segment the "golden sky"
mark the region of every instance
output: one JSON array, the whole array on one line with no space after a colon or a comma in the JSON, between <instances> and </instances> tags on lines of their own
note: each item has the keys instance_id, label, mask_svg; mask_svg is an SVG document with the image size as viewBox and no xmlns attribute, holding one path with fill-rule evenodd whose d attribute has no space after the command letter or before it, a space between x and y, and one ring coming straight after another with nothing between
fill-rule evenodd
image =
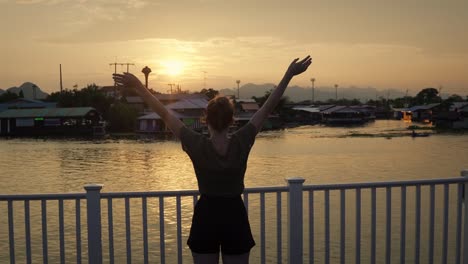
<instances>
[{"instance_id":1,"label":"golden sky","mask_svg":"<svg viewBox=\"0 0 468 264\"><path fill-rule=\"evenodd\" d=\"M205 74L207 87L218 89L235 87L237 78L241 80L241 85L247 83L277 83L291 60L311 54L314 62L308 72L294 79L291 85L310 86L310 78L316 78L316 86L331 86L336 83L341 86L374 87L380 90L391 88L406 90L413 94L425 87L442 87L445 93L468 94L468 34L466 28L468 24L468 0L395 0L391 1L369 0L342 1L284 0L127 0L0 0L1 47L0 52L0 88L9 88L31 80L48 93L59 90L59 64L62 64L64 87L70 88L76 84L81 87L89 83L111 85L114 68L108 64L116 61L134 63L129 70L142 78L141 69L147 65L154 71L150 74L150 86L164 93L168 88L167 83L178 83L185 89L194 91L203 88ZM126 70L119 66L118 71Z\"/></svg>"}]
</instances>

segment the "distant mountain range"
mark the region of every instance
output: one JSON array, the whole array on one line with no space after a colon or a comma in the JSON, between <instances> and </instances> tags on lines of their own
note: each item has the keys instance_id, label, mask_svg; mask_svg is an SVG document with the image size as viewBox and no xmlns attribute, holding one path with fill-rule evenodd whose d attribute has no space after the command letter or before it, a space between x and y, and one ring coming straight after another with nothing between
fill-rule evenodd
<instances>
[{"instance_id":1,"label":"distant mountain range","mask_svg":"<svg viewBox=\"0 0 468 264\"><path fill-rule=\"evenodd\" d=\"M12 87L5 90L0 89L0 95L8 91L15 94L19 95L20 91L23 91L24 98L28 99L44 99L48 96L48 94L42 91L38 86L33 83L29 82L24 82L21 86L17 87ZM34 91L35 89L36 97L34 98L34 97Z\"/></svg>"},{"instance_id":2,"label":"distant mountain range","mask_svg":"<svg viewBox=\"0 0 468 264\"><path fill-rule=\"evenodd\" d=\"M374 100L380 97L387 98L387 96L391 99L405 96L405 91L396 89L378 90L375 88L370 87L366 88L354 87L350 87L342 88L338 87L338 98L354 99L358 99L362 102L372 99ZM34 99L34 87L36 87L36 99L44 99L49 95L44 92L36 85L30 82L26 82L18 87L12 87L5 90L0 89L0 94L1 94L7 91L18 94L22 90L26 99ZM259 84L248 83L240 87L240 97L245 99L254 96L259 97L263 96L265 92L275 87L273 83ZM305 88L297 86L289 86L285 93L292 102L299 102L312 99L312 92L310 87ZM335 99L335 87L315 87L315 101L326 101L329 99ZM224 95L237 95L237 88L225 88L218 91ZM442 94L443 99L444 98L448 97L448 94ZM410 96L414 96L416 94L407 94Z\"/></svg>"},{"instance_id":3,"label":"distant mountain range","mask_svg":"<svg viewBox=\"0 0 468 264\"><path fill-rule=\"evenodd\" d=\"M391 98L405 97L405 91L395 89L379 90L370 87L368 88L351 87L343 88L338 87L338 99L346 98L347 99L358 99L362 102L372 99L374 100L380 97ZM269 83L260 85L251 83L247 83L239 88L240 98L247 98L263 96L265 92L275 87L275 85ZM291 101L298 102L312 99L312 91L310 87L306 88L295 86L290 86L285 92L285 96L288 96ZM314 96L316 101L325 101L329 99L335 99L335 87L323 87L317 88L316 86ZM222 95L237 95L237 88L227 88L219 90Z\"/></svg>"}]
</instances>

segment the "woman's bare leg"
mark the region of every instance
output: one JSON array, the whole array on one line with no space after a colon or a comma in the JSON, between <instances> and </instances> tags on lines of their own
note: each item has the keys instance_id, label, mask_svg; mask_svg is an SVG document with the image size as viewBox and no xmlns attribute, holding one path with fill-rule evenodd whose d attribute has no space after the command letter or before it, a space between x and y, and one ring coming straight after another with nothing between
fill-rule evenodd
<instances>
[{"instance_id":1,"label":"woman's bare leg","mask_svg":"<svg viewBox=\"0 0 468 264\"><path fill-rule=\"evenodd\" d=\"M203 254L192 252L193 260L194 260L194 264L219 264L219 253L211 254Z\"/></svg>"},{"instance_id":2,"label":"woman's bare leg","mask_svg":"<svg viewBox=\"0 0 468 264\"><path fill-rule=\"evenodd\" d=\"M248 264L249 262L249 256L250 252L246 253L237 255L229 255L223 254L222 256L223 264Z\"/></svg>"}]
</instances>

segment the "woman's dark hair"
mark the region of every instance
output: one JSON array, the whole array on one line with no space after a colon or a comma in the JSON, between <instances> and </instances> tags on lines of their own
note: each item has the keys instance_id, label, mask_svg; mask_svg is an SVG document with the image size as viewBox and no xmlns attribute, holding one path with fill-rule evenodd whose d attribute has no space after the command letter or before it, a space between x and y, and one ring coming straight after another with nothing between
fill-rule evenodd
<instances>
[{"instance_id":1,"label":"woman's dark hair","mask_svg":"<svg viewBox=\"0 0 468 264\"><path fill-rule=\"evenodd\" d=\"M220 132L227 128L233 121L234 108L232 104L229 99L223 96L217 96L209 101L206 111L206 122L216 131Z\"/></svg>"}]
</instances>

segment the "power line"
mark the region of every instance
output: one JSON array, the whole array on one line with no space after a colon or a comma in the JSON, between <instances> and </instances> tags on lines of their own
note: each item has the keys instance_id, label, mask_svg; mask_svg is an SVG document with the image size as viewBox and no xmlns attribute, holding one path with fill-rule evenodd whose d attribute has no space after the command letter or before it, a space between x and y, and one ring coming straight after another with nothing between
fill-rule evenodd
<instances>
[{"instance_id":1,"label":"power line","mask_svg":"<svg viewBox=\"0 0 468 264\"><path fill-rule=\"evenodd\" d=\"M114 65L115 71L114 73L117 73L117 65L125 66L126 65L127 67L127 71L126 71L128 74L129 70L129 66L133 66L136 64L132 63L127 63L129 62L123 63L116 62L108 64L111 66Z\"/></svg>"},{"instance_id":2,"label":"power line","mask_svg":"<svg viewBox=\"0 0 468 264\"><path fill-rule=\"evenodd\" d=\"M126 65L127 67L127 71L126 71L128 74L129 70L129 66L133 66L136 64L132 63L127 63L129 62L123 63L115 62L113 63L109 63L110 66L114 65L114 72L116 75L117 71L117 65L121 65L122 66ZM117 94L116 82L114 80L114 96L118 95Z\"/></svg>"},{"instance_id":3,"label":"power line","mask_svg":"<svg viewBox=\"0 0 468 264\"><path fill-rule=\"evenodd\" d=\"M177 85L174 83L170 83L166 85L170 86L170 92L172 95L173 91L173 87Z\"/></svg>"}]
</instances>

